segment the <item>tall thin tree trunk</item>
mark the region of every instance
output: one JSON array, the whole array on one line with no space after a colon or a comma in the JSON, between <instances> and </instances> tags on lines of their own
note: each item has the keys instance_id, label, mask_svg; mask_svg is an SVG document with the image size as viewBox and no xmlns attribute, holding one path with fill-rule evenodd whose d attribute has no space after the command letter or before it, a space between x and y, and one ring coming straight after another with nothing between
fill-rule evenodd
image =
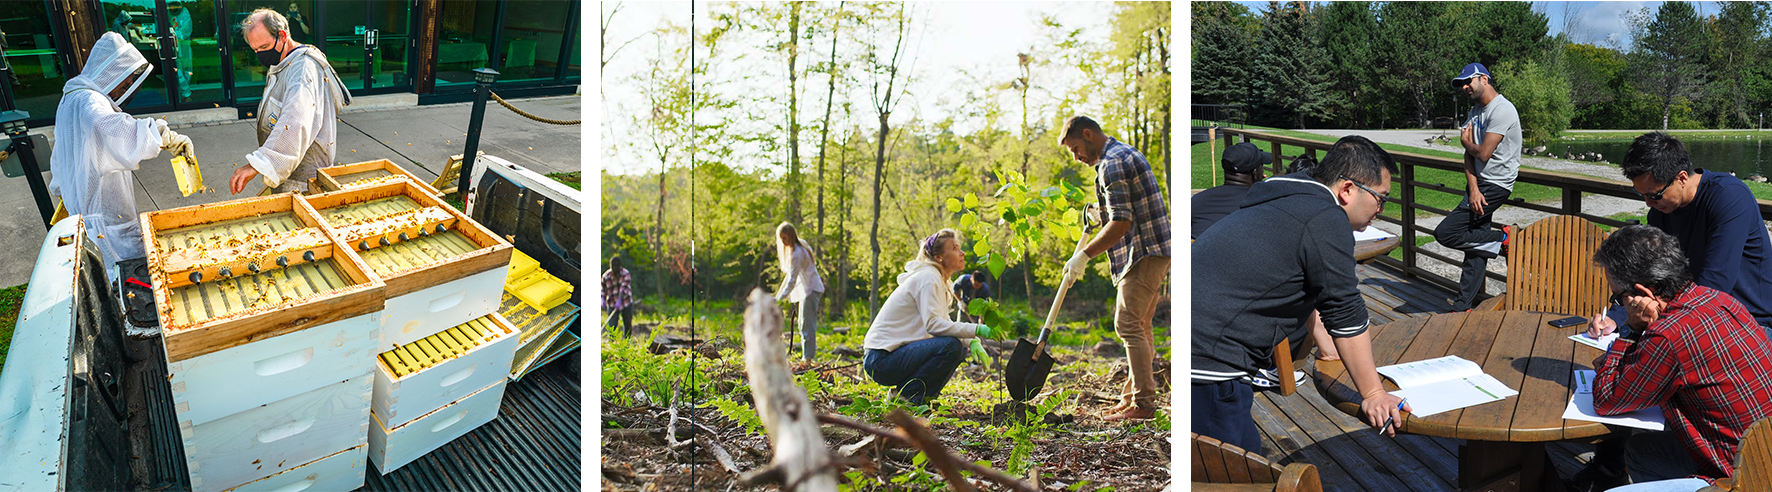
<instances>
[{"instance_id":1,"label":"tall thin tree trunk","mask_svg":"<svg viewBox=\"0 0 1772 492\"><path fill-rule=\"evenodd\" d=\"M788 91L787 132L790 198L788 216L790 221L798 225L802 220L801 205L803 190L798 152L798 141L799 127L797 119L797 65L800 12L806 2L790 2L788 53Z\"/></svg>"},{"instance_id":2,"label":"tall thin tree trunk","mask_svg":"<svg viewBox=\"0 0 1772 492\"><path fill-rule=\"evenodd\" d=\"M879 128L874 176L873 199L873 215L870 236L872 271L870 277L870 286L869 303L870 315L878 314L879 282L879 258L881 251L879 240L879 224L881 216L881 188L883 179L884 155L886 140L889 130L889 112L880 112L879 117ZM890 94L886 99L890 101Z\"/></svg>"},{"instance_id":3,"label":"tall thin tree trunk","mask_svg":"<svg viewBox=\"0 0 1772 492\"><path fill-rule=\"evenodd\" d=\"M1019 89L1021 106L1021 134L1023 142L1021 173L1024 180L1032 180L1028 175L1030 171L1031 146L1032 138L1029 134L1027 99L1027 93L1031 85L1031 76L1027 58L1023 58L1021 65L1022 74L1021 85ZM1023 267L1024 290L1031 307L1033 300L1031 255L1028 248L1023 248L1021 263Z\"/></svg>"},{"instance_id":4,"label":"tall thin tree trunk","mask_svg":"<svg viewBox=\"0 0 1772 492\"><path fill-rule=\"evenodd\" d=\"M837 174L839 179L838 213L836 225L838 232L838 247L840 251L837 264L836 282L827 284L827 289L835 288L836 292L831 318L842 319L846 310L849 274L849 254L850 238L846 226L850 205L848 198L853 194L849 192L847 180L847 141L841 143L844 152L839 153Z\"/></svg>"},{"instance_id":5,"label":"tall thin tree trunk","mask_svg":"<svg viewBox=\"0 0 1772 492\"><path fill-rule=\"evenodd\" d=\"M664 237L664 221L666 197L666 178L668 174L668 162L663 159L661 154L661 168L660 172L654 236L654 263L655 283L657 295L657 301L661 307L665 301L665 291L664 274L665 257L663 253Z\"/></svg>"},{"instance_id":6,"label":"tall thin tree trunk","mask_svg":"<svg viewBox=\"0 0 1772 492\"><path fill-rule=\"evenodd\" d=\"M836 13L833 28L830 58L827 67L829 78L827 93L827 106L820 129L820 136L817 169L818 177L816 222L816 236L821 243L825 238L825 163L830 121L834 100L834 91L837 74L835 63L843 9L843 3L840 2Z\"/></svg>"}]
</instances>

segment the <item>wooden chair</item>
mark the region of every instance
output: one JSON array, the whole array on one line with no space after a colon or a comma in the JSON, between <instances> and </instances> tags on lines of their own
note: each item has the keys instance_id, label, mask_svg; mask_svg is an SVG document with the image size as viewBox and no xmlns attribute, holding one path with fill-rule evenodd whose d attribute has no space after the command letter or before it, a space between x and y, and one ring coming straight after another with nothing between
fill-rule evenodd
<instances>
[{"instance_id":1,"label":"wooden chair","mask_svg":"<svg viewBox=\"0 0 1772 492\"><path fill-rule=\"evenodd\" d=\"M1563 215L1543 219L1519 231L1511 238L1505 294L1480 303L1476 310L1525 310L1584 316L1591 316L1604 310L1609 294L1602 269L1593 263L1592 256L1606 235L1594 224L1576 216Z\"/></svg>"},{"instance_id":2,"label":"wooden chair","mask_svg":"<svg viewBox=\"0 0 1772 492\"><path fill-rule=\"evenodd\" d=\"M1316 466L1310 464L1296 463L1282 467L1272 463L1260 455L1210 437L1192 434L1191 452L1192 474L1192 491L1236 491L1321 492L1323 488Z\"/></svg>"},{"instance_id":3,"label":"wooden chair","mask_svg":"<svg viewBox=\"0 0 1772 492\"><path fill-rule=\"evenodd\" d=\"M1721 479L1711 486L1700 489L1700 492L1711 492L1739 490L1744 491L1761 491L1772 490L1772 429L1772 418L1762 418L1749 427L1742 439L1735 466L1734 476Z\"/></svg>"}]
</instances>

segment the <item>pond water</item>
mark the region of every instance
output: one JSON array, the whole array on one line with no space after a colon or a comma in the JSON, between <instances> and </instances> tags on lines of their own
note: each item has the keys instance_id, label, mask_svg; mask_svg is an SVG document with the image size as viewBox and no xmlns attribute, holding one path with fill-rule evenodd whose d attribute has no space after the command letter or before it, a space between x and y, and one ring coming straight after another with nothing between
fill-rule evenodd
<instances>
[{"instance_id":1,"label":"pond water","mask_svg":"<svg viewBox=\"0 0 1772 492\"><path fill-rule=\"evenodd\" d=\"M1765 138L1682 139L1690 154L1694 167L1735 173L1741 177L1756 174L1772 177L1772 143ZM1622 160L1632 140L1628 139L1607 139L1601 140L1560 141L1547 144L1547 154L1563 155L1567 153L1576 154L1595 151L1615 167Z\"/></svg>"}]
</instances>

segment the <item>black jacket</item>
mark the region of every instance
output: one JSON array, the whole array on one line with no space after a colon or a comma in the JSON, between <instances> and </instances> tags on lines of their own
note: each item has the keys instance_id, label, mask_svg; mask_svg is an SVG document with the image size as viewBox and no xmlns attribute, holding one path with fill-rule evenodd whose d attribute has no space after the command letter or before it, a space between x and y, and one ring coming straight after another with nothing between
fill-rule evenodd
<instances>
[{"instance_id":1,"label":"black jacket","mask_svg":"<svg viewBox=\"0 0 1772 492\"><path fill-rule=\"evenodd\" d=\"M1250 187L1236 184L1213 187L1202 191L1192 197L1192 228L1191 239L1197 239L1206 230L1224 217L1237 210L1248 194Z\"/></svg>"},{"instance_id":2,"label":"black jacket","mask_svg":"<svg viewBox=\"0 0 1772 492\"><path fill-rule=\"evenodd\" d=\"M1322 320L1333 337L1351 337L1366 332L1370 321L1358 286L1352 254L1354 241L1347 216L1327 187L1300 174L1271 178L1253 186L1241 207L1204 232L1193 244L1192 317L1192 380L1197 384L1229 380L1272 366L1273 348L1283 337L1297 346L1308 334L1307 322L1313 309L1320 311Z\"/></svg>"}]
</instances>

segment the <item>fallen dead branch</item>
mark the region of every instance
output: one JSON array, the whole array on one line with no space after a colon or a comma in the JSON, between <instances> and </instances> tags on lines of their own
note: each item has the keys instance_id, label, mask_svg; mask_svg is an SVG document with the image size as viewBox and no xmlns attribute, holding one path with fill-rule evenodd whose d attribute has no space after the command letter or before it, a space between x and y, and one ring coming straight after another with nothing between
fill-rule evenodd
<instances>
[{"instance_id":1,"label":"fallen dead branch","mask_svg":"<svg viewBox=\"0 0 1772 492\"><path fill-rule=\"evenodd\" d=\"M804 391L796 385L786 360L786 350L782 343L782 315L772 296L759 288L752 292L744 315L745 355L746 369L758 415L767 431L774 456L771 465L744 478L745 483L756 484L766 479L782 484L783 490L823 492L837 490L835 468L831 466L831 452L826 446L811 404Z\"/></svg>"}]
</instances>

